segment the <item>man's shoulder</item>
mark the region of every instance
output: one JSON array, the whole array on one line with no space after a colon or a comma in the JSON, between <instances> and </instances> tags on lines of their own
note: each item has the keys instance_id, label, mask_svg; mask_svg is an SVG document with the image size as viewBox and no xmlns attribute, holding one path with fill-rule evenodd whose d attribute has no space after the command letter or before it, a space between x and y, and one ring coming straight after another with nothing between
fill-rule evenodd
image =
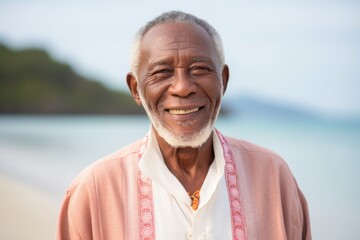
<instances>
[{"instance_id":1,"label":"man's shoulder","mask_svg":"<svg viewBox=\"0 0 360 240\"><path fill-rule=\"evenodd\" d=\"M138 140L104 157L96 161L84 169L80 173L73 181L68 188L69 192L76 188L81 184L86 184L90 182L99 181L108 178L115 178L113 177L121 178L123 174L129 175L137 169L137 160L139 149L142 143L142 140Z\"/></svg>"},{"instance_id":2,"label":"man's shoulder","mask_svg":"<svg viewBox=\"0 0 360 240\"><path fill-rule=\"evenodd\" d=\"M235 161L244 161L249 162L255 164L267 165L268 164L287 167L286 163L280 155L269 149L247 141L234 138L230 137L227 137L228 144L229 144L235 156Z\"/></svg>"},{"instance_id":3,"label":"man's shoulder","mask_svg":"<svg viewBox=\"0 0 360 240\"><path fill-rule=\"evenodd\" d=\"M130 144L117 150L114 152L100 159L93 164L93 167L96 167L109 164L111 165L114 162L121 162L125 161L129 163L128 159L136 157L139 151L139 149L142 143L142 140L138 140Z\"/></svg>"},{"instance_id":4,"label":"man's shoulder","mask_svg":"<svg viewBox=\"0 0 360 240\"><path fill-rule=\"evenodd\" d=\"M271 155L278 156L276 153L271 150L256 144L248 141L235 138L231 137L226 137L227 140L229 145L234 148L238 149L242 151L266 154Z\"/></svg>"},{"instance_id":5,"label":"man's shoulder","mask_svg":"<svg viewBox=\"0 0 360 240\"><path fill-rule=\"evenodd\" d=\"M264 179L259 182L272 182L273 178L276 178L275 182L281 182L285 184L289 184L293 186L296 186L292 173L288 165L283 158L276 153L266 148L257 145L247 141L231 138L227 138L231 150L233 155L234 161L237 167L237 171L242 175L255 180L253 181L259 181L260 179Z\"/></svg>"}]
</instances>

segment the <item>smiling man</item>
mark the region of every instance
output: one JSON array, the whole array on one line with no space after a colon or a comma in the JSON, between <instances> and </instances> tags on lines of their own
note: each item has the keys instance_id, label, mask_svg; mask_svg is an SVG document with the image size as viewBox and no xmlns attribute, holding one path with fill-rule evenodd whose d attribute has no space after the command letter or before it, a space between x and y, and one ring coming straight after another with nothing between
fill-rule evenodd
<instances>
[{"instance_id":1,"label":"smiling man","mask_svg":"<svg viewBox=\"0 0 360 240\"><path fill-rule=\"evenodd\" d=\"M229 79L229 69L225 62L221 40L215 29L206 22L192 15L177 11L162 14L140 29L134 41L131 62L131 71L127 76L127 82L134 100L145 109L151 121L149 133L142 139L100 160L84 170L71 184L64 199L59 219L57 239L186 239L311 239L308 210L305 200L285 162L278 156L270 151L247 142L223 136L214 126Z\"/></svg>"}]
</instances>

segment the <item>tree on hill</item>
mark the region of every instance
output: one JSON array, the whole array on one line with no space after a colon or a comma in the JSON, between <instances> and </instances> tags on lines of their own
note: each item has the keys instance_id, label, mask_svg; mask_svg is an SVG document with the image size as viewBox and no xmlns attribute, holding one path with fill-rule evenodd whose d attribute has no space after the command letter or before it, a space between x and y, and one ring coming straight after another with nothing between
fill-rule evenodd
<instances>
[{"instance_id":1,"label":"tree on hill","mask_svg":"<svg viewBox=\"0 0 360 240\"><path fill-rule=\"evenodd\" d=\"M45 51L38 49L29 49L17 51L12 50L0 44L0 113L19 113L42 114L136 114L143 113L142 107L137 106L129 94L121 91L110 90L100 83L96 81L87 79L74 72L69 65L58 62L52 59Z\"/></svg>"}]
</instances>

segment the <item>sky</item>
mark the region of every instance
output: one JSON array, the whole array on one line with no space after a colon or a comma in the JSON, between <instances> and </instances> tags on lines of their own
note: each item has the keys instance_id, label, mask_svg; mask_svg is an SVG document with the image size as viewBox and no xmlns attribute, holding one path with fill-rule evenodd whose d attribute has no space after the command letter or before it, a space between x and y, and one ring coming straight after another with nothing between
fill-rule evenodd
<instances>
[{"instance_id":1,"label":"sky","mask_svg":"<svg viewBox=\"0 0 360 240\"><path fill-rule=\"evenodd\" d=\"M256 0L248 1L231 1L197 0L167 1L155 0L151 1L79 0L0 0L0 43L4 43L14 48L37 47L47 50L55 59L68 63L80 74L99 80L111 88L126 89L125 77L129 69L129 48L136 31L148 21L165 11L172 10L186 11L206 20L216 28L222 37L225 51L226 62L230 68L230 79L227 96L253 96L300 107L320 113L339 116L360 116L360 1L342 0L301 0L287 1L283 0L267 1Z\"/></svg>"}]
</instances>

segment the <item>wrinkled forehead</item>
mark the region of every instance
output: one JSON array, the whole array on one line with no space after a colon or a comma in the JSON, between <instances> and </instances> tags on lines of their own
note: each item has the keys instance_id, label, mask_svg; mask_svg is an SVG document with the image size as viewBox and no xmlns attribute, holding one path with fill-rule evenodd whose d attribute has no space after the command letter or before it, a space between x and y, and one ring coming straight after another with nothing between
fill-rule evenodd
<instances>
[{"instance_id":1,"label":"wrinkled forehead","mask_svg":"<svg viewBox=\"0 0 360 240\"><path fill-rule=\"evenodd\" d=\"M205 29L200 26L196 24L188 23L165 23L163 24L159 24L155 26L148 30L144 36L141 41L141 45L140 49L142 53L153 55L154 53L158 53L166 51L171 51L188 50L189 53L192 50L197 52L193 54L202 54L209 57L216 57L216 48L214 43L212 39Z\"/></svg>"}]
</instances>

